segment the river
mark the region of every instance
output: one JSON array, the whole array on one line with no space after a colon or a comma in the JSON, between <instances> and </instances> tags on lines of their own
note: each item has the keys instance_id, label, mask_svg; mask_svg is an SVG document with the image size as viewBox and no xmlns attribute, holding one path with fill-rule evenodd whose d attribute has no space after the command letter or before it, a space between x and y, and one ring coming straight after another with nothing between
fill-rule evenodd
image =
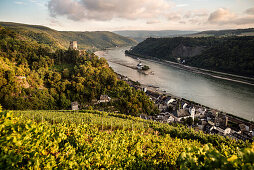
<instances>
[{"instance_id":1,"label":"river","mask_svg":"<svg viewBox=\"0 0 254 170\"><path fill-rule=\"evenodd\" d=\"M209 107L216 109L250 120L254 121L254 86L239 83L226 80L219 79L212 77L195 73L177 68L173 67L169 65L152 61L146 60L141 59L142 63L149 66L154 73L153 75L146 75L139 72L138 71L126 66L135 66L138 64L138 60L125 55L124 51L130 48L128 47L123 47L121 48L116 48L110 49L103 51L96 52L97 56L106 58L109 64L113 69L117 73L124 75L135 81L139 81L142 85L143 84L158 86L160 90L164 90L169 93L176 96L188 99Z\"/></svg>"}]
</instances>

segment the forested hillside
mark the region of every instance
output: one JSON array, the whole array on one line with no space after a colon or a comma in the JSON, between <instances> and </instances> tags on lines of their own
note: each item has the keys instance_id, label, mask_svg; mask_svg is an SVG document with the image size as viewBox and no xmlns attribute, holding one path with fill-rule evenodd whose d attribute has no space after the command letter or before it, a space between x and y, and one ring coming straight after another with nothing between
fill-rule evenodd
<instances>
[{"instance_id":1,"label":"forested hillside","mask_svg":"<svg viewBox=\"0 0 254 170\"><path fill-rule=\"evenodd\" d=\"M76 50L65 50L59 49L54 52L49 48L34 42L25 41L16 33L0 26L0 102L5 109L16 109L20 110L27 109L70 109L71 102L78 101L82 108L92 105L92 101L99 99L101 95L106 94L112 98L112 102L106 104L114 109L126 114L139 115L140 113L153 114L157 112L153 103L143 92L137 91L122 81L118 80L117 76L114 72L108 65L107 61L103 58L99 58L92 53L84 52L80 53Z\"/></svg>"},{"instance_id":2,"label":"forested hillside","mask_svg":"<svg viewBox=\"0 0 254 170\"><path fill-rule=\"evenodd\" d=\"M234 36L232 37L206 37L194 38L186 37L164 38L149 38L144 41L131 49L131 50L126 52L129 54L136 55L142 57L158 59L162 59L176 62L179 57L183 63L187 65L218 71L253 77L254 75L254 37L248 36Z\"/></svg>"},{"instance_id":3,"label":"forested hillside","mask_svg":"<svg viewBox=\"0 0 254 170\"><path fill-rule=\"evenodd\" d=\"M214 36L225 36L223 37L228 36L254 36L254 28L249 28L245 29L237 29L221 30L214 30L202 31L194 34L188 35L187 36L193 37L197 37Z\"/></svg>"},{"instance_id":4,"label":"forested hillside","mask_svg":"<svg viewBox=\"0 0 254 170\"><path fill-rule=\"evenodd\" d=\"M103 31L90 32L58 31L54 30L44 26L23 24L7 22L0 22L0 25L15 31L24 39L28 41L35 41L40 44L44 44L49 46L54 47L54 49L60 48L64 49L68 49L70 41L78 41L78 49L84 49L94 51L106 48L118 46L127 46L137 44L134 40L115 34L111 32Z\"/></svg>"},{"instance_id":5,"label":"forested hillside","mask_svg":"<svg viewBox=\"0 0 254 170\"><path fill-rule=\"evenodd\" d=\"M121 31L115 31L113 32L122 36L131 38L137 40L139 42L141 42L147 38L151 37L155 38L158 37L162 38L163 37L175 37L180 36L191 35L195 33L197 33L197 31L190 31L172 30L161 30L157 31L141 30L125 30Z\"/></svg>"}]
</instances>

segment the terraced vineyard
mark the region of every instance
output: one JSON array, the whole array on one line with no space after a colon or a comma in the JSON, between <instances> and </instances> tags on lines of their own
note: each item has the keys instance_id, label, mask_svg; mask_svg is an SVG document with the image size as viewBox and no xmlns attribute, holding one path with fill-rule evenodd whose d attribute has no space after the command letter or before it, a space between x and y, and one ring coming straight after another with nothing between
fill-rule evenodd
<instances>
[{"instance_id":1,"label":"terraced vineyard","mask_svg":"<svg viewBox=\"0 0 254 170\"><path fill-rule=\"evenodd\" d=\"M53 168L68 169L75 169L79 168L96 169L102 168L111 169L125 168L132 169L170 169L179 168L183 169L187 167L197 169L212 165L221 168L224 166L236 168L253 168L253 164L254 148L240 151L250 145L247 143L239 142L221 137L201 133L185 127L162 124L116 113L108 113L90 110L77 112L67 111L2 111L0 119L0 169L23 169L34 168L49 169ZM205 142L209 142L213 144L206 145ZM208 153L205 157L203 153ZM219 164L218 161L224 161Z\"/></svg>"}]
</instances>

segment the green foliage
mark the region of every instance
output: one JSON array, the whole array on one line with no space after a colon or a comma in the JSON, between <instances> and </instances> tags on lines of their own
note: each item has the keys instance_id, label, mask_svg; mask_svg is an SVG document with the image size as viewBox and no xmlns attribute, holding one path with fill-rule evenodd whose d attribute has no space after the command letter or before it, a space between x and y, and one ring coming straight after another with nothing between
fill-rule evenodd
<instances>
[{"instance_id":1,"label":"green foliage","mask_svg":"<svg viewBox=\"0 0 254 170\"><path fill-rule=\"evenodd\" d=\"M240 149L235 153L230 155L226 149L219 152L210 145L207 145L207 144L202 147L194 147L186 149L186 151L182 153L181 154L178 159L178 164L180 165L180 169L234 169L254 169L254 142L250 148L245 148L241 150Z\"/></svg>"},{"instance_id":2,"label":"green foliage","mask_svg":"<svg viewBox=\"0 0 254 170\"><path fill-rule=\"evenodd\" d=\"M203 31L192 35L190 35L194 37L203 36L222 36L220 37L227 36L241 36L246 35L253 36L254 34L254 29L252 28L249 28L245 29L236 29L226 30L210 31Z\"/></svg>"},{"instance_id":3,"label":"green foliage","mask_svg":"<svg viewBox=\"0 0 254 170\"><path fill-rule=\"evenodd\" d=\"M102 168L111 169L172 169L176 168L185 169L212 169L216 168L223 169L227 168L240 169L249 169L253 168L253 160L254 148L250 149L245 146L235 145L237 142L233 140L227 144L222 142L225 138L217 143L216 147L210 144L204 146L196 140L190 139L186 139L186 135L183 135L183 131L187 132L191 135L198 134L203 138L205 134L193 131L185 127L175 127L141 119L136 117L120 114L86 110L77 112L71 111L14 111L13 113L5 111L0 113L0 169L18 169L22 168L29 169L50 169L54 168L67 169L97 169ZM172 129L176 132L174 136L169 133ZM205 135L213 137L213 135Z\"/></svg>"},{"instance_id":4,"label":"green foliage","mask_svg":"<svg viewBox=\"0 0 254 170\"><path fill-rule=\"evenodd\" d=\"M142 129L136 129L130 130L124 126L118 127L113 124L114 130L109 130L106 125L102 127L94 121L101 122L106 119L93 119L93 114L84 113L80 115L87 115L89 121L77 124L72 122L66 123L57 123L58 119L52 122L43 116L41 121L37 123L23 117L13 117L10 112L1 112L0 129L1 134L0 139L0 169L18 169L22 168L27 169L31 168L34 169L50 169L54 168L67 169L95 169L104 168L108 169L121 168L132 169L153 168L160 169L164 168L167 169L176 165L177 156L190 144L193 146L201 146L197 141L177 139L173 139L169 135L161 136L152 131L146 131ZM127 122L123 119L117 119L123 123ZM65 116L66 120L69 117Z\"/></svg>"},{"instance_id":5,"label":"green foliage","mask_svg":"<svg viewBox=\"0 0 254 170\"><path fill-rule=\"evenodd\" d=\"M206 69L207 69L240 75L250 76L254 76L254 38L250 36L242 36L238 37L206 37L194 38L186 37L164 38L149 38L144 41L136 46L131 50L125 53L142 57L155 59L158 60L162 59L176 62L178 57L181 57L181 60L185 60L185 64ZM200 54L189 49L187 48L196 48L200 48ZM180 46L184 46L186 48L181 49ZM174 50L178 51L177 55L175 54ZM189 54L193 52L193 56Z\"/></svg>"},{"instance_id":6,"label":"green foliage","mask_svg":"<svg viewBox=\"0 0 254 170\"><path fill-rule=\"evenodd\" d=\"M36 25L30 25L22 24L7 22L0 22L0 25L15 31L24 39L35 42L42 45L55 49L69 49L69 41L78 41L78 48L81 49L91 50L94 51L117 46L127 46L137 44L134 40L115 34L111 32L102 31L92 32L78 32L58 31L54 30L47 27Z\"/></svg>"},{"instance_id":7,"label":"green foliage","mask_svg":"<svg viewBox=\"0 0 254 170\"><path fill-rule=\"evenodd\" d=\"M72 101L78 101L81 106L90 105L92 100L99 99L101 95L106 94L113 98L113 102L109 103L115 109L127 114L136 115L143 113L151 115L157 112L156 108L150 99L143 93L132 88L124 82L119 80L114 72L108 65L106 60L86 51L78 52L80 51L68 49L68 50L57 49L54 53L48 48L35 43L24 41L18 37L16 33L7 29L1 29L0 36L4 38L0 40L0 59L1 63L0 68L0 101L5 109L69 109Z\"/></svg>"},{"instance_id":8,"label":"green foliage","mask_svg":"<svg viewBox=\"0 0 254 170\"><path fill-rule=\"evenodd\" d=\"M145 71L150 69L149 66L145 65L142 67L142 70L146 70Z\"/></svg>"}]
</instances>

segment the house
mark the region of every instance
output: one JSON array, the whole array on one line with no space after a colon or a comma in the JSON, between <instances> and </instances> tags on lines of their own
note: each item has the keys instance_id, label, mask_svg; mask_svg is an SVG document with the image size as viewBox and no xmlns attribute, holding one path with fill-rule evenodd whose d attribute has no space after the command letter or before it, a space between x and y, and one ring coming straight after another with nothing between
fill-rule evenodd
<instances>
[{"instance_id":1,"label":"house","mask_svg":"<svg viewBox=\"0 0 254 170\"><path fill-rule=\"evenodd\" d=\"M167 123L174 122L174 120L175 120L173 116L170 115L167 120Z\"/></svg>"},{"instance_id":2,"label":"house","mask_svg":"<svg viewBox=\"0 0 254 170\"><path fill-rule=\"evenodd\" d=\"M248 126L244 124L239 124L239 126L242 132L249 131L249 126Z\"/></svg>"},{"instance_id":3,"label":"house","mask_svg":"<svg viewBox=\"0 0 254 170\"><path fill-rule=\"evenodd\" d=\"M184 109L188 106L187 102L186 104L185 102L182 107Z\"/></svg>"},{"instance_id":4,"label":"house","mask_svg":"<svg viewBox=\"0 0 254 170\"><path fill-rule=\"evenodd\" d=\"M143 65L140 60L139 63L137 65L137 69L142 70L143 66Z\"/></svg>"},{"instance_id":5,"label":"house","mask_svg":"<svg viewBox=\"0 0 254 170\"><path fill-rule=\"evenodd\" d=\"M140 118L145 119L147 120L148 118L149 117L145 114L141 114L140 117Z\"/></svg>"},{"instance_id":6,"label":"house","mask_svg":"<svg viewBox=\"0 0 254 170\"><path fill-rule=\"evenodd\" d=\"M206 109L202 110L204 109L200 108L197 110L199 114L204 115L206 113Z\"/></svg>"},{"instance_id":7,"label":"house","mask_svg":"<svg viewBox=\"0 0 254 170\"><path fill-rule=\"evenodd\" d=\"M101 95L100 98L100 100L98 100L98 103L106 103L111 101L111 98L107 95Z\"/></svg>"},{"instance_id":8,"label":"house","mask_svg":"<svg viewBox=\"0 0 254 170\"><path fill-rule=\"evenodd\" d=\"M158 108L160 112L165 111L167 110L168 106L163 104L158 104Z\"/></svg>"},{"instance_id":9,"label":"house","mask_svg":"<svg viewBox=\"0 0 254 170\"><path fill-rule=\"evenodd\" d=\"M71 101L71 106L72 110L79 110L78 106L78 102L76 101L72 102Z\"/></svg>"},{"instance_id":10,"label":"house","mask_svg":"<svg viewBox=\"0 0 254 170\"><path fill-rule=\"evenodd\" d=\"M211 134L213 129L214 129L214 133L216 130L216 132L225 136L225 135L229 135L231 131L231 128L229 128L225 126L212 126L211 130L210 128Z\"/></svg>"},{"instance_id":11,"label":"house","mask_svg":"<svg viewBox=\"0 0 254 170\"><path fill-rule=\"evenodd\" d=\"M167 98L165 101L166 104L168 105L176 101L175 99L171 98Z\"/></svg>"},{"instance_id":12,"label":"house","mask_svg":"<svg viewBox=\"0 0 254 170\"><path fill-rule=\"evenodd\" d=\"M204 127L204 131L209 134L209 132L210 134L213 126L208 123L208 125L207 123Z\"/></svg>"},{"instance_id":13,"label":"house","mask_svg":"<svg viewBox=\"0 0 254 170\"><path fill-rule=\"evenodd\" d=\"M96 99L92 99L91 102L93 104L97 104L98 100Z\"/></svg>"},{"instance_id":14,"label":"house","mask_svg":"<svg viewBox=\"0 0 254 170\"><path fill-rule=\"evenodd\" d=\"M231 128L224 126L220 126L216 128L219 130L222 134L223 132L223 135L227 135L230 134L231 130Z\"/></svg>"},{"instance_id":15,"label":"house","mask_svg":"<svg viewBox=\"0 0 254 170\"><path fill-rule=\"evenodd\" d=\"M175 121L176 121L180 122L182 118L186 119L190 117L191 116L189 112L187 111L189 110L184 109L180 109L175 111L174 110L173 114L171 114Z\"/></svg>"},{"instance_id":16,"label":"house","mask_svg":"<svg viewBox=\"0 0 254 170\"><path fill-rule=\"evenodd\" d=\"M146 87L141 87L141 90L146 93L147 89Z\"/></svg>"},{"instance_id":17,"label":"house","mask_svg":"<svg viewBox=\"0 0 254 170\"><path fill-rule=\"evenodd\" d=\"M148 90L147 89L146 94L152 98L153 99L158 100L160 98L160 94L159 93Z\"/></svg>"}]
</instances>

